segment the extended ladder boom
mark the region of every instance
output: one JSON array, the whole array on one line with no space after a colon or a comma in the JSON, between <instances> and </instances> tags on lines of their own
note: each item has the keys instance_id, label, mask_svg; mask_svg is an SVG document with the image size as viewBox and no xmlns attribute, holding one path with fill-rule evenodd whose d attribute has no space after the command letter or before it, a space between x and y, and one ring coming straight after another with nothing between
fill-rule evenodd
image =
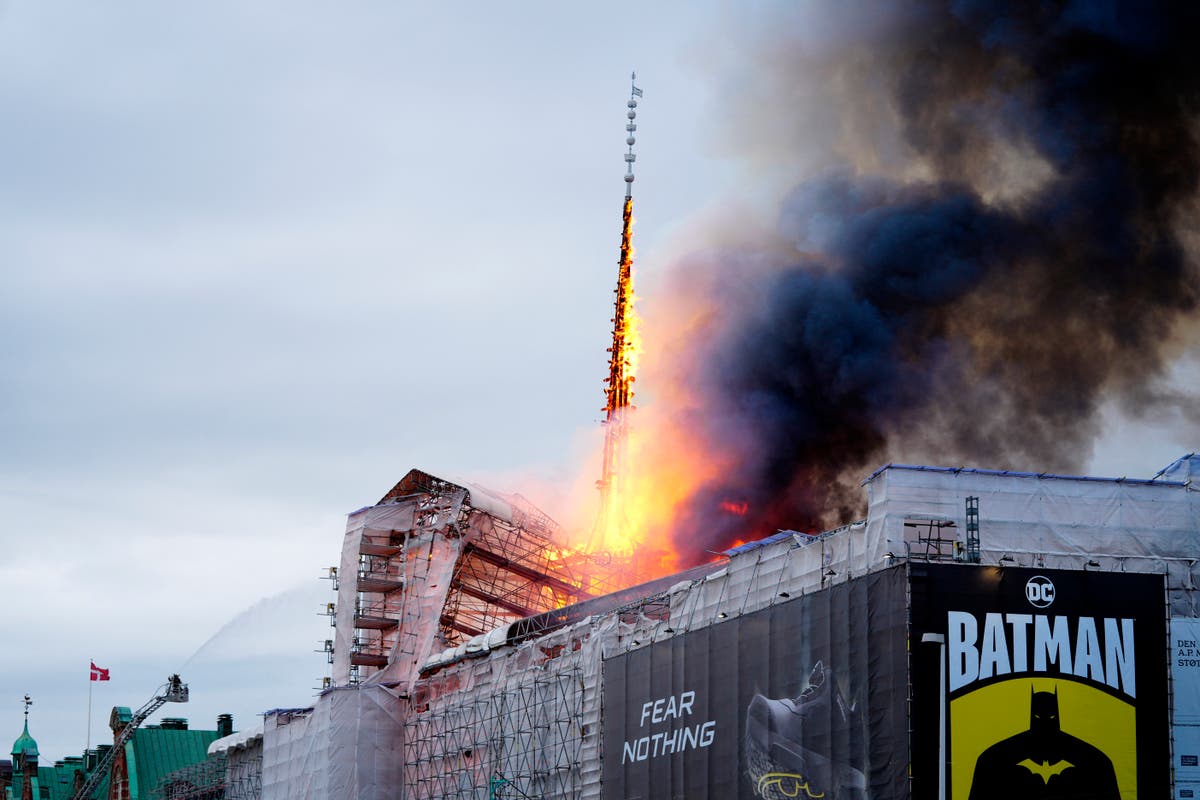
<instances>
[{"instance_id":1,"label":"extended ladder boom","mask_svg":"<svg viewBox=\"0 0 1200 800\"><path fill-rule=\"evenodd\" d=\"M188 702L188 686L182 682L178 674L169 676L167 683L157 689L156 695L133 714L129 723L125 725L115 737L113 747L103 757L88 777L81 789L74 795L73 800L87 800L106 775L117 752L121 750L141 724L163 705L168 702Z\"/></svg>"}]
</instances>

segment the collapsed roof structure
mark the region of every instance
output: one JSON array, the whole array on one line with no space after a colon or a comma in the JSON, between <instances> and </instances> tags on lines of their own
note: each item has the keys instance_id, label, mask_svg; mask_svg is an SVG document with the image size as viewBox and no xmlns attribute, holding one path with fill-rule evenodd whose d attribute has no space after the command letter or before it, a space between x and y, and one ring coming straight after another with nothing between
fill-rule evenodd
<instances>
[{"instance_id":1,"label":"collapsed roof structure","mask_svg":"<svg viewBox=\"0 0 1200 800\"><path fill-rule=\"evenodd\" d=\"M419 666L436 650L460 647L510 623L567 606L612 590L619 578L608 569L609 559L603 554L577 552L561 544L554 521L518 496L501 496L477 486L462 486L413 469L374 505L350 514L338 574L338 598L331 658L334 685L355 685L365 682L411 687Z\"/></svg>"}]
</instances>

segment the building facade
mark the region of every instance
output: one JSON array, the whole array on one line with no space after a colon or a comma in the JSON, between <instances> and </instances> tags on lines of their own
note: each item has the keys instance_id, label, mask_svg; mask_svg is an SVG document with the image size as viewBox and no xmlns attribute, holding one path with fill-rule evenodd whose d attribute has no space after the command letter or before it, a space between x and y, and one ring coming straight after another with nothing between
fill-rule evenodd
<instances>
[{"instance_id":1,"label":"building facade","mask_svg":"<svg viewBox=\"0 0 1200 800\"><path fill-rule=\"evenodd\" d=\"M446 609L461 562L436 563L424 549L460 553L474 495L465 486L455 514L426 515L424 528L405 527L411 511L439 509L439 498L407 491L352 515L343 543L337 641L353 643L356 612L372 593L346 590L346 579L386 534L389 548L417 539L421 556L396 561L398 591L418 614L418 624L396 612L394 645L382 651L383 662L349 682L348 661L313 707L267 715L261 742L262 798L588 798L663 797L990 798L996 786L1021 787L1022 797L1081 790L1096 796L1190 797L1200 788L1193 735L1200 726L1194 651L1199 608L1200 496L1192 482L1195 458L1184 458L1150 482L889 464L866 479L867 519L817 536L785 532L728 551L712 562L668 578L528 615L512 615L490 629L449 639L438 632L456 628ZM444 570L419 582L407 570Z\"/></svg>"}]
</instances>

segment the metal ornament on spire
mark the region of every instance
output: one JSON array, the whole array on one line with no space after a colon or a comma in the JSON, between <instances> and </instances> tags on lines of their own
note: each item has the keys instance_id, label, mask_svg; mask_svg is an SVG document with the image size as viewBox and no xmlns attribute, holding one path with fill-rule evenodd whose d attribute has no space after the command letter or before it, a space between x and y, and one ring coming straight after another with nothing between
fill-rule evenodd
<instances>
[{"instance_id":1,"label":"metal ornament on spire","mask_svg":"<svg viewBox=\"0 0 1200 800\"><path fill-rule=\"evenodd\" d=\"M636 118L637 98L644 96L642 90L636 86L636 72L631 74L631 95L627 104L628 110L627 114L628 122L626 126L627 134L626 142L628 149L625 158L627 165L627 171L624 179L626 183L626 198L631 198L632 185L635 179L633 171L633 165L636 159L633 147L636 142L635 134L637 129Z\"/></svg>"}]
</instances>

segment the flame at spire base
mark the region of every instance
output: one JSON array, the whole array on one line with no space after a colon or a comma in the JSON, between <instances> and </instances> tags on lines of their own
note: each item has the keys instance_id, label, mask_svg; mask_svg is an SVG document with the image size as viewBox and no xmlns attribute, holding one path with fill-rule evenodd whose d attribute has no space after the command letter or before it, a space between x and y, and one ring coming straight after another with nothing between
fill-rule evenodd
<instances>
[{"instance_id":1,"label":"flame at spire base","mask_svg":"<svg viewBox=\"0 0 1200 800\"><path fill-rule=\"evenodd\" d=\"M634 306L633 263L633 201L632 194L635 134L638 100L644 93L632 82L631 93L627 103L625 196L622 215L622 229L613 322L613 334L606 380L604 435L601 476L596 484L600 492L600 506L594 521L588 550L611 553L617 569L628 584L674 572L677 560L665 538L659 537L663 545L655 545L653 531L664 528L668 520L658 518L656 511L673 508L676 503L669 500L669 487L660 486L661 470L643 471L639 465L651 463L653 455L644 445L633 424L633 397L641 348L640 321Z\"/></svg>"},{"instance_id":2,"label":"flame at spire base","mask_svg":"<svg viewBox=\"0 0 1200 800\"><path fill-rule=\"evenodd\" d=\"M592 537L592 548L629 556L637 546L622 535L626 525L623 518L621 501L627 476L630 423L629 414L633 407L637 343L637 317L633 305L632 265L634 252L632 247L633 203L631 196L624 201L622 234L613 321L613 339L610 347L609 370L606 380L605 433L601 477L597 484L601 494L600 507Z\"/></svg>"}]
</instances>

